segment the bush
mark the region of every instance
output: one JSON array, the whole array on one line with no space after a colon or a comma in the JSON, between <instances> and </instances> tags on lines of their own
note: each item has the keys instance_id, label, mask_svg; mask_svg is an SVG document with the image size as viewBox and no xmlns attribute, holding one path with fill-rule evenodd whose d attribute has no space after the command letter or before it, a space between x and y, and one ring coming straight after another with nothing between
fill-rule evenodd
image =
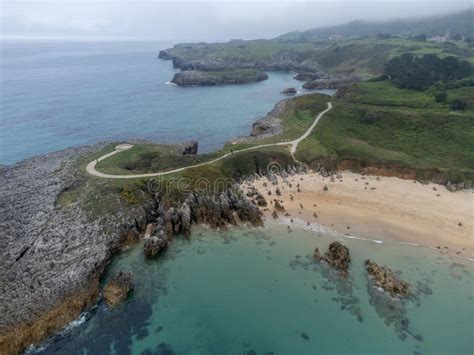
<instances>
[{"instance_id":1,"label":"bush","mask_svg":"<svg viewBox=\"0 0 474 355\"><path fill-rule=\"evenodd\" d=\"M368 112L361 120L361 122L369 124L372 124L376 122L380 119L380 116L373 112Z\"/></svg>"},{"instance_id":2,"label":"bush","mask_svg":"<svg viewBox=\"0 0 474 355\"><path fill-rule=\"evenodd\" d=\"M460 99L456 99L452 101L450 106L452 110L459 111L463 111L467 108L468 104L466 100Z\"/></svg>"}]
</instances>

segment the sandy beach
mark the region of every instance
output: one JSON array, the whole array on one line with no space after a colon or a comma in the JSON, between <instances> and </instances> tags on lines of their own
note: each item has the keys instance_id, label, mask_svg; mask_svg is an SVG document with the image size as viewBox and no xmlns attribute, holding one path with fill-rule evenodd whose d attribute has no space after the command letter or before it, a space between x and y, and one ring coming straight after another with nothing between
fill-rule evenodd
<instances>
[{"instance_id":1,"label":"sandy beach","mask_svg":"<svg viewBox=\"0 0 474 355\"><path fill-rule=\"evenodd\" d=\"M444 186L432 183L425 185L418 182L391 177L366 176L349 172L343 172L332 178L322 176L315 172L290 176L285 179L278 177L278 184L273 184L265 177L246 183L241 187L247 192L253 186L266 200L269 206L261 208L267 220L274 220L272 214L275 210L275 198L283 207L285 211L278 211L278 222L295 226L322 226L351 237L370 239L385 242L394 242L411 243L439 249L441 253L453 254L466 258L474 259L474 191L449 192Z\"/></svg>"}]
</instances>

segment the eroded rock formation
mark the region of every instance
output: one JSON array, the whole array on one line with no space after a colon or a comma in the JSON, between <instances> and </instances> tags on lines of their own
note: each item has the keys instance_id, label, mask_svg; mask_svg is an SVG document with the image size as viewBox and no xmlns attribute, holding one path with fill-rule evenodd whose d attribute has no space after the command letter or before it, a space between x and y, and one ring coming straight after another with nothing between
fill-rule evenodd
<instances>
[{"instance_id":1,"label":"eroded rock formation","mask_svg":"<svg viewBox=\"0 0 474 355\"><path fill-rule=\"evenodd\" d=\"M122 272L120 271L112 276L110 280L107 284L104 289L103 295L105 301L109 307L115 307L124 301L125 301L131 291L133 290L132 275L131 273Z\"/></svg>"},{"instance_id":2,"label":"eroded rock formation","mask_svg":"<svg viewBox=\"0 0 474 355\"><path fill-rule=\"evenodd\" d=\"M409 284L399 278L387 267L381 266L369 259L365 263L365 264L371 283L373 287L380 288L389 293L393 297L405 297L409 295Z\"/></svg>"},{"instance_id":3,"label":"eroded rock formation","mask_svg":"<svg viewBox=\"0 0 474 355\"><path fill-rule=\"evenodd\" d=\"M324 255L324 256L320 254L319 247L315 249L313 256L316 261L322 260L329 264L332 267L340 272L344 276L348 276L348 271L350 260L350 256L349 249L337 241L330 244L328 250Z\"/></svg>"}]
</instances>

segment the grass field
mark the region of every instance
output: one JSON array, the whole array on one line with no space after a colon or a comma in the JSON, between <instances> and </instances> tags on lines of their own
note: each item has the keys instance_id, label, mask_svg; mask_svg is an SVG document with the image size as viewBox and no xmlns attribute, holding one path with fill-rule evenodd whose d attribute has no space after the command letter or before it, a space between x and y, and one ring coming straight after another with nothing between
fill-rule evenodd
<instances>
[{"instance_id":1,"label":"grass field","mask_svg":"<svg viewBox=\"0 0 474 355\"><path fill-rule=\"evenodd\" d=\"M346 159L359 161L364 165L389 163L402 167L418 169L440 169L454 174L474 176L474 111L469 109L463 112L451 112L448 105L437 104L429 93L397 89L387 82L369 82L355 85L341 98L334 103L334 108L323 117L313 134L298 147L297 158L310 164L325 159L341 160ZM473 88L456 89L463 95L474 92ZM453 89L448 95L456 96L457 94Z\"/></svg>"}]
</instances>

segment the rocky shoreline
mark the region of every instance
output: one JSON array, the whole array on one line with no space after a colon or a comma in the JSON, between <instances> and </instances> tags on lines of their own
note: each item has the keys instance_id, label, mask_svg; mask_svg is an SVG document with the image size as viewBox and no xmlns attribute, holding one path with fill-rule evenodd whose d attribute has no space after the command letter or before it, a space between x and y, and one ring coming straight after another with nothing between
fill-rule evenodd
<instances>
[{"instance_id":1,"label":"rocky shoreline","mask_svg":"<svg viewBox=\"0 0 474 355\"><path fill-rule=\"evenodd\" d=\"M139 241L144 236L148 226L153 225L152 236L165 234L170 241L177 234L189 235L192 223L205 223L215 228L245 222L255 225L262 225L260 211L234 189L217 195L192 194L178 207L173 207L159 200L159 196L149 196L146 204L129 204L124 201L99 215L86 209L77 202L71 203L65 207L58 204L64 191L71 191L86 178L77 167L77 160L103 148L106 144L97 144L92 146L73 148L32 158L0 170L0 230L5 237L0 239L2 253L0 279L0 354L17 354L33 343L38 343L74 319L81 313L97 302L100 296L99 281L111 257L125 245Z\"/></svg>"},{"instance_id":2,"label":"rocky shoreline","mask_svg":"<svg viewBox=\"0 0 474 355\"><path fill-rule=\"evenodd\" d=\"M219 72L191 70L182 71L175 74L171 81L173 83L179 86L212 86L230 84L244 84L262 81L268 79L268 75L262 71L250 69L241 69L239 70L219 71Z\"/></svg>"},{"instance_id":3,"label":"rocky shoreline","mask_svg":"<svg viewBox=\"0 0 474 355\"><path fill-rule=\"evenodd\" d=\"M165 60L171 60L174 68L182 70L170 81L178 85L208 85L239 84L264 80L269 77L263 71L276 71L281 70L298 72L294 79L305 82L303 88L308 90L315 89L335 89L360 80L348 74L343 73L331 74L324 72L321 65L313 58L308 58L304 54L295 52L282 50L264 59L248 58L229 56L202 56L202 50L207 48L207 43L198 43L196 44L178 44L171 48L159 51L158 58ZM190 55L184 55L182 50L189 51ZM297 92L292 90L286 94L293 94ZM254 71L251 76L248 71ZM196 50L196 55L191 54Z\"/></svg>"}]
</instances>

